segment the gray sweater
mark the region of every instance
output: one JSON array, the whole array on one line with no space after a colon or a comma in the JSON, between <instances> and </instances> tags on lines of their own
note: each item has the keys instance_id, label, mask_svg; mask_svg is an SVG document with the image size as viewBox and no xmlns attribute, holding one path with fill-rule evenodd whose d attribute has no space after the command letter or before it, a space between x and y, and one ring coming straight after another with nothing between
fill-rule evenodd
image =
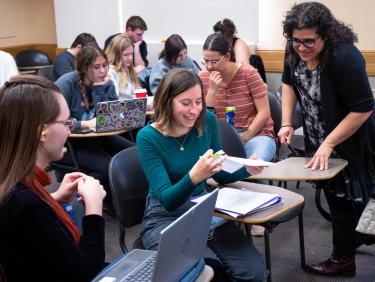
<instances>
[{"instance_id":1,"label":"gray sweater","mask_svg":"<svg viewBox=\"0 0 375 282\"><path fill-rule=\"evenodd\" d=\"M152 67L152 68L149 81L150 86L150 90L154 96L159 85L161 80L171 69L178 68L185 68L195 72L197 74L200 70L194 63L190 57L187 57L183 63L181 64L170 64L163 58L159 59Z\"/></svg>"}]
</instances>

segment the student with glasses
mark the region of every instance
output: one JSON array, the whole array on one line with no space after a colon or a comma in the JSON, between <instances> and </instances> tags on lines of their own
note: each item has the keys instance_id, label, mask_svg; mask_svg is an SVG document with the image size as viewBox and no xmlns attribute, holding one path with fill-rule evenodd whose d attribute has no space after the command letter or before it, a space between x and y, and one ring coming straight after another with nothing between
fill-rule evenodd
<instances>
[{"instance_id":1,"label":"student with glasses","mask_svg":"<svg viewBox=\"0 0 375 282\"><path fill-rule=\"evenodd\" d=\"M203 47L203 53L202 64L207 68L199 73L199 75L203 83L203 90L206 96L206 100L207 106L214 107L218 119L225 119L225 107L236 107L235 120L235 126L241 133L241 137L248 157L255 153L258 158L268 161L273 159L276 149L276 145L273 127L273 122L271 117L266 84L264 83L257 70L251 66L229 61L232 50L230 47L229 42L224 35L218 34L211 34L206 40Z\"/></svg>"},{"instance_id":2,"label":"student with glasses","mask_svg":"<svg viewBox=\"0 0 375 282\"><path fill-rule=\"evenodd\" d=\"M282 127L278 134L282 144L290 143L293 137L292 116L297 101L300 103L302 110L306 152L307 156L313 158L305 167L312 170L328 170L328 161L330 157L347 159L349 163L346 169L328 183L316 183L323 186L331 214L333 234L333 251L331 257L321 262L307 267L310 272L323 275L341 275L354 276L356 272L355 250L359 245L375 243L375 237L359 235L355 230L360 215L370 195L375 195L375 165L373 141L371 134L375 129L372 115L374 100L366 72L364 59L354 44L358 40L352 29L336 19L328 8L318 2L305 2L294 6L287 13L283 25L284 36L288 39L286 49L285 64L282 79Z\"/></svg>"},{"instance_id":3,"label":"student with glasses","mask_svg":"<svg viewBox=\"0 0 375 282\"><path fill-rule=\"evenodd\" d=\"M192 60L187 54L187 48L186 44L181 36L177 34L173 34L166 39L164 48L160 54L159 59L152 67L149 81L150 85L150 89L153 95L154 95L159 85L161 80L171 69L178 68L184 68L198 73L200 70L195 64Z\"/></svg>"},{"instance_id":4,"label":"student with glasses","mask_svg":"<svg viewBox=\"0 0 375 282\"><path fill-rule=\"evenodd\" d=\"M0 89L0 152L0 258L7 281L89 281L103 268L105 256L104 239L104 219L102 215L103 200L106 194L98 180L79 172L66 174L56 192L49 194L46 188L53 181L45 170L49 162L61 159L65 142L75 121L71 119L68 106L58 87L46 79L38 76L22 75L14 77ZM62 206L74 199L79 194L85 208L85 214L82 219L82 235Z\"/></svg>"},{"instance_id":5,"label":"student with glasses","mask_svg":"<svg viewBox=\"0 0 375 282\"><path fill-rule=\"evenodd\" d=\"M106 55L99 47L93 45L89 45L82 48L77 57L77 70L66 74L60 77L56 82L67 102L70 111L71 117L77 120L72 130L78 132L86 131L96 127L96 105L98 102L109 101L118 99L116 93L115 88L108 75L108 63ZM110 160L115 154L124 149L136 145L132 142L121 136L115 135L109 136L89 138L71 138L70 141L73 147L76 158L81 169L90 175L100 180L106 190L107 194L105 201L105 207L113 216L114 212L109 185L108 172L108 167ZM62 164L72 166L73 164L70 154L66 154L63 159L58 162Z\"/></svg>"}]
</instances>

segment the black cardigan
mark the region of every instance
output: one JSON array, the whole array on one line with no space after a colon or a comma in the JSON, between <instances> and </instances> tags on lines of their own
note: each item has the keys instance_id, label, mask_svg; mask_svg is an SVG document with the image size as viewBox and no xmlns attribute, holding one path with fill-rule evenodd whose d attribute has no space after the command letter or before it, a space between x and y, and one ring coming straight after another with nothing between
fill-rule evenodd
<instances>
[{"instance_id":1,"label":"black cardigan","mask_svg":"<svg viewBox=\"0 0 375 282\"><path fill-rule=\"evenodd\" d=\"M82 220L82 232L80 244L76 245L71 235L52 209L32 192L22 184L18 184L13 190L0 208L0 255L7 281L88 281L103 269L105 256L104 247L104 218L97 215L84 216Z\"/></svg>"},{"instance_id":2,"label":"black cardigan","mask_svg":"<svg viewBox=\"0 0 375 282\"><path fill-rule=\"evenodd\" d=\"M322 110L326 128L325 129L327 135L336 127L349 112L368 112L374 110L374 99L365 68L365 62L359 50L352 43L343 43L338 48L335 56L327 67L320 74L320 86L322 101ZM374 112L369 119L350 137L335 147L335 150L341 158L348 160L349 164L347 169L350 179L354 180L358 180L362 175L371 176L375 175L374 166L375 162L374 153L375 143L371 134L375 129ZM301 98L293 83L293 74L297 63L290 65L285 62L282 78L282 82L289 85L293 85L294 91L298 101L301 103ZM305 136L305 144L309 143Z\"/></svg>"}]
</instances>

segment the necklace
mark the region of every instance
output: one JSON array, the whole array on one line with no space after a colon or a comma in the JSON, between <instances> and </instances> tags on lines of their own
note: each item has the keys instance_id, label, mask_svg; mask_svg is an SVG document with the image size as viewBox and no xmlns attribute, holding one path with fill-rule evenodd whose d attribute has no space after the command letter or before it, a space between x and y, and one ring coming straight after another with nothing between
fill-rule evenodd
<instances>
[{"instance_id":1,"label":"necklace","mask_svg":"<svg viewBox=\"0 0 375 282\"><path fill-rule=\"evenodd\" d=\"M184 151L184 144L187 138L188 134L189 133L187 133L184 138L182 142L181 143L176 139L178 138L173 138L175 141L180 147L180 151Z\"/></svg>"}]
</instances>

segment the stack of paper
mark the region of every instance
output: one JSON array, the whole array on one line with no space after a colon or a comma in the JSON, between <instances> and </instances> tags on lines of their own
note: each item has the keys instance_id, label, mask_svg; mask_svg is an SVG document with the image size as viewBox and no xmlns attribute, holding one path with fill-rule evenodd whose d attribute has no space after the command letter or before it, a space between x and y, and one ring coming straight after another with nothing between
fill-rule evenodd
<instances>
[{"instance_id":1,"label":"stack of paper","mask_svg":"<svg viewBox=\"0 0 375 282\"><path fill-rule=\"evenodd\" d=\"M243 216L278 205L282 203L282 198L278 194L274 194L255 192L225 187L219 190L218 196L215 207L216 209L233 217L239 217ZM197 203L203 200L206 195L196 198L192 200Z\"/></svg>"}]
</instances>

